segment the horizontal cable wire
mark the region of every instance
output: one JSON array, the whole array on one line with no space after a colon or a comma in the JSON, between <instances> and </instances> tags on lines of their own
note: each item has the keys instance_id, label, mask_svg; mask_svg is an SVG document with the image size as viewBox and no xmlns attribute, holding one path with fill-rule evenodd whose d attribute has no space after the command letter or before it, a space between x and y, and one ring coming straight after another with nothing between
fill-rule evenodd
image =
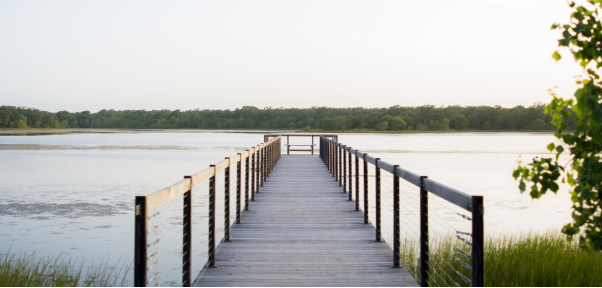
<instances>
[{"instance_id":1,"label":"horizontal cable wire","mask_svg":"<svg viewBox=\"0 0 602 288\"><path fill-rule=\"evenodd\" d=\"M181 237L177 237L178 235L171 237L169 237L167 241L163 241L162 245L157 247L155 250L159 250L166 249L164 248L174 240L172 239L179 239L181 240L183 236L179 235L179 236ZM182 227L184 227L183 225ZM160 237L159 239L161 239Z\"/></svg>"},{"instance_id":2,"label":"horizontal cable wire","mask_svg":"<svg viewBox=\"0 0 602 288\"><path fill-rule=\"evenodd\" d=\"M433 280L437 280L437 278L435 278L435 276L439 278L439 279L443 279L442 277L438 275L439 274L431 269L429 269L426 271L428 278L432 281L429 281L429 286L441 287L439 286L441 285L437 285L436 286L437 282L433 283L432 279ZM445 281L441 281L444 283L445 283ZM435 285L433 285L434 283Z\"/></svg>"},{"instance_id":3,"label":"horizontal cable wire","mask_svg":"<svg viewBox=\"0 0 602 288\"><path fill-rule=\"evenodd\" d=\"M456 275L462 275L466 277L466 276L459 271L452 265L447 261L445 261L443 257L438 257L442 259L437 259L439 260L443 263L447 265ZM431 259L429 262L430 265L435 264L433 265L437 265L442 271L445 271L445 269L438 264L437 261L433 261L432 258ZM454 279L450 276L449 275L450 279ZM433 256L429 254L429 257L431 257ZM447 273L444 274L448 275Z\"/></svg>"},{"instance_id":4,"label":"horizontal cable wire","mask_svg":"<svg viewBox=\"0 0 602 288\"><path fill-rule=\"evenodd\" d=\"M158 212L156 212L162 214L166 211L171 208L175 205L178 204L182 204L183 198L182 196L177 197L179 198L174 199L171 201L169 201L173 203L169 204L169 206L165 207ZM161 217L161 215L157 215L157 217ZM150 220L148 220L149 222L150 224ZM179 200L181 201L176 201ZM161 207L163 207L162 205ZM153 217L154 219L154 216Z\"/></svg>"},{"instance_id":5,"label":"horizontal cable wire","mask_svg":"<svg viewBox=\"0 0 602 288\"><path fill-rule=\"evenodd\" d=\"M446 276L444 277L448 277L446 278L457 286L455 287L461 287L450 275L444 272L440 273ZM445 282L445 287L452 287L447 282L443 281L444 284ZM439 267L439 269L443 270L440 266L435 263L433 263ZM431 263L428 264L431 265ZM431 268L433 268L432 265Z\"/></svg>"},{"instance_id":6,"label":"horizontal cable wire","mask_svg":"<svg viewBox=\"0 0 602 288\"><path fill-rule=\"evenodd\" d=\"M171 214L169 216L165 216L165 220L164 218L160 223L154 224L150 224L154 226L159 226L159 227L165 224L167 221L174 220L176 220L171 217L175 217L176 214L180 214L180 216L182 212L183 214L182 210L179 210L175 211ZM184 209L185 207L181 208ZM181 218L180 219L181 221Z\"/></svg>"}]
</instances>

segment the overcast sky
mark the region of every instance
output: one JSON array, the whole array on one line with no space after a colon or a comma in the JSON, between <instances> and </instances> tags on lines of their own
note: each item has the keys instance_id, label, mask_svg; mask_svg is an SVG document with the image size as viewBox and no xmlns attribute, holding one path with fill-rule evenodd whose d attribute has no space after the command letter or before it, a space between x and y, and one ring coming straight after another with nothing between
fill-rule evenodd
<instances>
[{"instance_id":1,"label":"overcast sky","mask_svg":"<svg viewBox=\"0 0 602 288\"><path fill-rule=\"evenodd\" d=\"M569 97L575 89L574 78L580 71L566 52L563 61L557 63L550 57L557 47L558 32L550 31L551 23L568 23L570 11L565 0L479 0L383 1L319 0L229 1L223 0L165 1L55 1L1 0L0 5L0 105L26 106L54 112L111 109L233 109L244 106L270 107L374 107L434 105L498 105L509 107L550 101L548 89L555 87L562 96Z\"/></svg>"}]
</instances>

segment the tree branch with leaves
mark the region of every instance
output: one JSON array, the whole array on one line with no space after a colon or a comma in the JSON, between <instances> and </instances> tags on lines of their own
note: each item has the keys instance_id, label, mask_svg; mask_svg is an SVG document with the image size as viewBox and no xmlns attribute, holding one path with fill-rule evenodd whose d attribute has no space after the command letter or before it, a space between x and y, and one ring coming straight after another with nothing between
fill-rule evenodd
<instances>
[{"instance_id":1,"label":"tree branch with leaves","mask_svg":"<svg viewBox=\"0 0 602 288\"><path fill-rule=\"evenodd\" d=\"M556 24L552 25L552 30L562 30L562 36L558 41L559 47L570 50L575 61L584 69L577 81L578 88L571 99L563 99L552 93L553 98L543 112L552 116L552 124L558 128L554 134L558 141L547 146L548 150L557 154L552 158L534 158L532 162L524 166L520 165L513 171L513 177L518 180L521 192L529 191L532 198L536 199L550 191L557 193L559 189L558 183L569 183L572 203L572 223L566 224L562 230L571 241L577 235L582 245L598 251L602 250L602 135L602 83L600 79L602 64L602 45L601 0L588 0L580 7L572 3L568 4L573 9L569 23L564 25ZM571 132L567 131L567 122L573 113L575 114L575 129ZM562 153L568 153L569 162L560 163ZM551 56L557 61L561 60L561 55L557 51Z\"/></svg>"}]
</instances>

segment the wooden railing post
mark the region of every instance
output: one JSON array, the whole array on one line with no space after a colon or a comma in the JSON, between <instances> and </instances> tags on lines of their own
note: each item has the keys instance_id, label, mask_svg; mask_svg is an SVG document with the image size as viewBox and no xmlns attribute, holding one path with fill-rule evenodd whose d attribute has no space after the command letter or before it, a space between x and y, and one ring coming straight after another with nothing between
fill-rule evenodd
<instances>
[{"instance_id":1,"label":"wooden railing post","mask_svg":"<svg viewBox=\"0 0 602 288\"><path fill-rule=\"evenodd\" d=\"M332 169L330 161L330 141L326 140L325 139L326 143L326 167L328 167L328 171L332 173Z\"/></svg>"},{"instance_id":2,"label":"wooden railing post","mask_svg":"<svg viewBox=\"0 0 602 288\"><path fill-rule=\"evenodd\" d=\"M192 222L193 224L192 217L192 188L193 186L191 181L190 190L183 194L183 240L182 263L182 287L192 287ZM186 176L183 178L192 180L192 176Z\"/></svg>"},{"instance_id":3,"label":"wooden railing post","mask_svg":"<svg viewBox=\"0 0 602 288\"><path fill-rule=\"evenodd\" d=\"M266 149L267 151L267 145L263 145L265 146L262 149L262 185L260 186L263 186L263 183L266 181L267 177L267 155Z\"/></svg>"},{"instance_id":4,"label":"wooden railing post","mask_svg":"<svg viewBox=\"0 0 602 288\"><path fill-rule=\"evenodd\" d=\"M259 194L259 187L263 186L262 185L262 177L263 179L262 170L262 157L261 159L262 153L262 149L261 144L257 146L256 155L256 179L257 189L255 190L257 194L258 192Z\"/></svg>"},{"instance_id":5,"label":"wooden railing post","mask_svg":"<svg viewBox=\"0 0 602 288\"><path fill-rule=\"evenodd\" d=\"M326 141L322 136L321 139L321 144L320 142L322 153L322 159L327 168L328 168L328 164L327 149L327 145L328 145Z\"/></svg>"},{"instance_id":6,"label":"wooden railing post","mask_svg":"<svg viewBox=\"0 0 602 288\"><path fill-rule=\"evenodd\" d=\"M238 157L237 166L237 170L236 198L236 223L241 224L241 214L242 200L241 196L242 182L242 170L242 153L237 153Z\"/></svg>"},{"instance_id":7,"label":"wooden railing post","mask_svg":"<svg viewBox=\"0 0 602 288\"><path fill-rule=\"evenodd\" d=\"M339 143L335 143L334 148L334 179L338 182L340 186L341 182L339 182Z\"/></svg>"},{"instance_id":8,"label":"wooden railing post","mask_svg":"<svg viewBox=\"0 0 602 288\"><path fill-rule=\"evenodd\" d=\"M424 176L421 176L420 187L420 286L425 287L429 287L429 238L428 227L429 229L428 220L428 191L424 187L424 179L428 177Z\"/></svg>"},{"instance_id":9,"label":"wooden railing post","mask_svg":"<svg viewBox=\"0 0 602 288\"><path fill-rule=\"evenodd\" d=\"M247 151L247 155L245 158L245 211L249 211L249 206L250 192L249 187L251 179L249 178L250 176L250 172L249 170L251 169L249 164L251 155L249 150L245 150Z\"/></svg>"},{"instance_id":10,"label":"wooden railing post","mask_svg":"<svg viewBox=\"0 0 602 288\"><path fill-rule=\"evenodd\" d=\"M360 188L359 171L359 158L357 155L357 151L355 154L355 176L356 174L355 181L355 210L358 211L359 211L359 192Z\"/></svg>"},{"instance_id":11,"label":"wooden railing post","mask_svg":"<svg viewBox=\"0 0 602 288\"><path fill-rule=\"evenodd\" d=\"M227 241L231 241L230 230L230 216L231 212L230 201L230 167L231 163L229 157L225 157L228 161L228 166L224 170L224 219L224 237Z\"/></svg>"},{"instance_id":12,"label":"wooden railing post","mask_svg":"<svg viewBox=\"0 0 602 288\"><path fill-rule=\"evenodd\" d=\"M484 215L483 196L472 196L472 237L473 241L472 246L472 287L484 287L485 283L484 282Z\"/></svg>"},{"instance_id":13,"label":"wooden railing post","mask_svg":"<svg viewBox=\"0 0 602 288\"><path fill-rule=\"evenodd\" d=\"M322 137L320 137L319 142L319 156L323 163L326 164L326 162L324 158L324 141Z\"/></svg>"},{"instance_id":14,"label":"wooden railing post","mask_svg":"<svg viewBox=\"0 0 602 288\"><path fill-rule=\"evenodd\" d=\"M255 193L258 193L260 185L261 180L260 175L260 162L259 156L260 158L260 151L261 147L259 144L256 148L255 152L256 161L255 159L255 163L256 183L255 181L256 184L253 196L253 200L255 200Z\"/></svg>"},{"instance_id":15,"label":"wooden railing post","mask_svg":"<svg viewBox=\"0 0 602 288\"><path fill-rule=\"evenodd\" d=\"M330 152L331 159L330 163L331 161L330 167L331 165L331 169L330 169L333 176L336 180L335 163L335 147L334 142L331 142L329 147L330 149L329 153Z\"/></svg>"},{"instance_id":16,"label":"wooden railing post","mask_svg":"<svg viewBox=\"0 0 602 288\"><path fill-rule=\"evenodd\" d=\"M351 151L351 147L349 147L349 149L346 154L345 154L348 159L348 168L347 166L348 174L348 186L349 196L348 200L351 201L352 201L353 188L352 183L352 174L353 176L352 167L352 159L350 149Z\"/></svg>"},{"instance_id":17,"label":"wooden railing post","mask_svg":"<svg viewBox=\"0 0 602 288\"><path fill-rule=\"evenodd\" d=\"M250 190L251 196L251 201L254 201L255 199L256 176L256 147L253 147L253 151L251 155L251 174L252 172L251 178L252 176L251 183L251 192Z\"/></svg>"},{"instance_id":18,"label":"wooden railing post","mask_svg":"<svg viewBox=\"0 0 602 288\"><path fill-rule=\"evenodd\" d=\"M272 169L272 165L273 155L272 154L273 142L267 146L266 154L267 156L267 164L266 162L267 168L267 177L268 175L268 178L271 173Z\"/></svg>"},{"instance_id":19,"label":"wooden railing post","mask_svg":"<svg viewBox=\"0 0 602 288\"><path fill-rule=\"evenodd\" d=\"M215 259L216 245L216 185L215 184L216 174L214 169L214 174L210 177L209 182L209 215L208 220L209 224L208 229L208 263L209 267L217 267ZM211 165L209 166L215 169L215 165Z\"/></svg>"},{"instance_id":20,"label":"wooden railing post","mask_svg":"<svg viewBox=\"0 0 602 288\"><path fill-rule=\"evenodd\" d=\"M346 173L346 168L347 164L346 159L346 153L345 149L346 147L347 146L343 145L341 154L342 158L342 173L341 180L344 194L345 193L347 193L347 188L346 183L347 178Z\"/></svg>"},{"instance_id":21,"label":"wooden railing post","mask_svg":"<svg viewBox=\"0 0 602 288\"><path fill-rule=\"evenodd\" d=\"M270 144L270 175L272 171L273 171L276 164L276 145L277 141L275 141Z\"/></svg>"},{"instance_id":22,"label":"wooden railing post","mask_svg":"<svg viewBox=\"0 0 602 288\"><path fill-rule=\"evenodd\" d=\"M400 180L396 173L397 169L400 165L394 165L393 174L393 237L393 268L397 268L401 267L400 250L401 241L400 226Z\"/></svg>"},{"instance_id":23,"label":"wooden railing post","mask_svg":"<svg viewBox=\"0 0 602 288\"><path fill-rule=\"evenodd\" d=\"M379 162L380 158L376 158L375 161L375 219L375 224L376 228L375 241L380 243L381 239L381 183L381 170L379 166Z\"/></svg>"},{"instance_id":24,"label":"wooden railing post","mask_svg":"<svg viewBox=\"0 0 602 288\"><path fill-rule=\"evenodd\" d=\"M335 178L339 185L339 186L343 186L341 185L340 176L340 161L341 163L340 154L340 148L339 143L336 143L335 146L335 154L336 159L335 166L336 176Z\"/></svg>"},{"instance_id":25,"label":"wooden railing post","mask_svg":"<svg viewBox=\"0 0 602 288\"><path fill-rule=\"evenodd\" d=\"M256 192L257 193L259 193L259 187L263 186L263 177L264 179L263 170L263 161L264 163L263 154L263 145L259 144L261 145L258 145L259 148L257 156L257 177L258 182L257 184L258 188Z\"/></svg>"},{"instance_id":26,"label":"wooden railing post","mask_svg":"<svg viewBox=\"0 0 602 288\"><path fill-rule=\"evenodd\" d=\"M364 170L363 175L364 173L364 203L363 207L364 217L364 224L368 224L368 216L369 218L368 211L368 197L369 193L368 178L369 173L368 172L368 163L365 158L366 158L367 153L363 153L364 157L363 158Z\"/></svg>"},{"instance_id":27,"label":"wooden railing post","mask_svg":"<svg viewBox=\"0 0 602 288\"><path fill-rule=\"evenodd\" d=\"M329 153L328 155L329 147L329 143L326 138L323 139L324 149L324 160L327 167L329 168Z\"/></svg>"},{"instance_id":28,"label":"wooden railing post","mask_svg":"<svg viewBox=\"0 0 602 288\"><path fill-rule=\"evenodd\" d=\"M327 141L327 155L329 172L334 175L333 162L333 145L331 141Z\"/></svg>"},{"instance_id":29,"label":"wooden railing post","mask_svg":"<svg viewBox=\"0 0 602 288\"><path fill-rule=\"evenodd\" d=\"M134 271L134 287L147 287L147 196L136 196L135 201L135 248Z\"/></svg>"},{"instance_id":30,"label":"wooden railing post","mask_svg":"<svg viewBox=\"0 0 602 288\"><path fill-rule=\"evenodd\" d=\"M336 142L333 142L332 147L331 145L332 151L332 158L333 162L332 167L333 177L335 177L335 182L338 178L337 171L336 169L338 165L337 158L337 151Z\"/></svg>"},{"instance_id":31,"label":"wooden railing post","mask_svg":"<svg viewBox=\"0 0 602 288\"><path fill-rule=\"evenodd\" d=\"M332 170L331 171L333 175L333 178L334 176L336 181L336 146L334 142L332 142L330 147L331 149L331 158L332 162L331 167Z\"/></svg>"},{"instance_id":32,"label":"wooden railing post","mask_svg":"<svg viewBox=\"0 0 602 288\"><path fill-rule=\"evenodd\" d=\"M332 158L332 173L334 178L335 176L335 181L337 177L336 170L337 165L336 152L336 145L334 141L332 144L331 142Z\"/></svg>"}]
</instances>

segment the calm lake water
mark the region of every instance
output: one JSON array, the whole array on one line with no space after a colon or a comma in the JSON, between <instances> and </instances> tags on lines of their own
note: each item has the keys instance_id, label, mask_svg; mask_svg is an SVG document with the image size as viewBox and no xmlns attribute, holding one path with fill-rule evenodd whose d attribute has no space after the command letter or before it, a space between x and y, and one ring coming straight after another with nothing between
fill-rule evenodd
<instances>
[{"instance_id":1,"label":"calm lake water","mask_svg":"<svg viewBox=\"0 0 602 288\"><path fill-rule=\"evenodd\" d=\"M13 251L36 251L42 253L62 253L92 261L108 260L113 263L122 256L128 263L133 256L133 210L134 196L149 194L180 180L185 175L191 175L263 141L263 134L237 133L91 133L39 136L0 136L0 252ZM527 162L536 155L547 156L546 145L556 139L549 133L422 133L418 134L339 134L339 141L390 163L395 164L466 193L485 196L485 231L490 234L511 233L518 231L559 229L570 220L571 203L566 188L557 195L548 195L537 201L532 201L528 195L521 195L511 174L520 156ZM310 141L306 138L295 142Z\"/></svg>"}]
</instances>

